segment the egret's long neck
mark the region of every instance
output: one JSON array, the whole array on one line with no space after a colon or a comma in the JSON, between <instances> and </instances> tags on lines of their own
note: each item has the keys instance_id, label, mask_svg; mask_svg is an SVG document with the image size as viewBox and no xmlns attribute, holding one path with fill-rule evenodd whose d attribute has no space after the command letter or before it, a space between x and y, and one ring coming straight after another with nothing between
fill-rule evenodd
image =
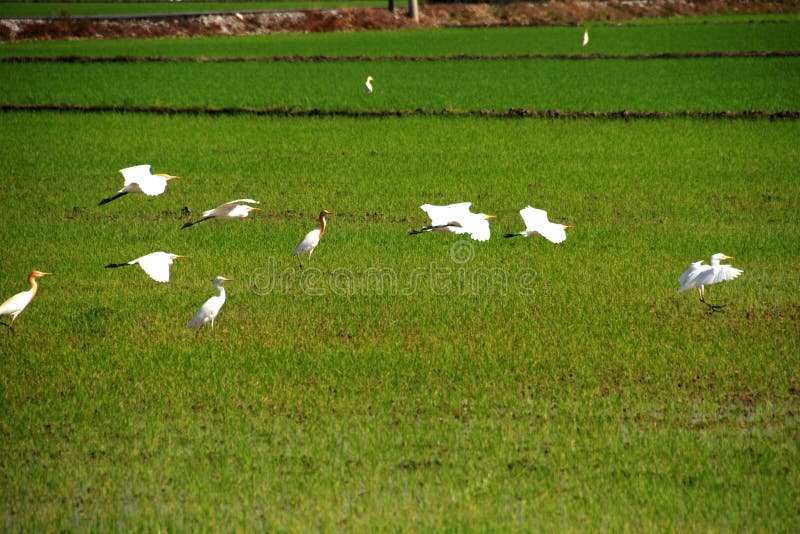
<instances>
[{"instance_id":1,"label":"egret's long neck","mask_svg":"<svg viewBox=\"0 0 800 534\"><path fill-rule=\"evenodd\" d=\"M218 296L224 301L226 297L226 293L224 288L221 283L215 281L214 286L217 288L218 292Z\"/></svg>"},{"instance_id":2,"label":"egret's long neck","mask_svg":"<svg viewBox=\"0 0 800 534\"><path fill-rule=\"evenodd\" d=\"M35 296L38 290L38 285L36 279L36 278L32 273L28 278L28 283L30 287L30 292L31 292L33 296Z\"/></svg>"},{"instance_id":3,"label":"egret's long neck","mask_svg":"<svg viewBox=\"0 0 800 534\"><path fill-rule=\"evenodd\" d=\"M720 260L716 258L711 258L710 261L712 267L718 267L720 264Z\"/></svg>"},{"instance_id":4,"label":"egret's long neck","mask_svg":"<svg viewBox=\"0 0 800 534\"><path fill-rule=\"evenodd\" d=\"M319 225L320 233L319 237L321 238L324 233L326 229L327 223L326 218L324 214L321 214L319 218Z\"/></svg>"}]
</instances>

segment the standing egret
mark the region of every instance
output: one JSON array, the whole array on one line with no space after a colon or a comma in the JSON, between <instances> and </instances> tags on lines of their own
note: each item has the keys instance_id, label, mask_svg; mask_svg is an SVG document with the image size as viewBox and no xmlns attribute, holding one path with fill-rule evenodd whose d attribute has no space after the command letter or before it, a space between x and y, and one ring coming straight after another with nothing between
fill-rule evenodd
<instances>
[{"instance_id":1,"label":"standing egret","mask_svg":"<svg viewBox=\"0 0 800 534\"><path fill-rule=\"evenodd\" d=\"M225 290L222 286L223 282L234 280L222 276L218 276L211 281L218 292L218 295L210 297L198 310L194 316L187 324L187 329L198 328L196 336L200 331L200 327L207 323L211 322L211 329L213 334L214 322L218 314L226 299L226 294Z\"/></svg>"},{"instance_id":2,"label":"standing egret","mask_svg":"<svg viewBox=\"0 0 800 534\"><path fill-rule=\"evenodd\" d=\"M31 302L37 293L38 289L37 279L52 273L35 270L30 272L27 279L30 289L16 294L9 298L0 305L0 317L11 317L10 325L0 321L0 323L8 327L13 333L13 324L16 318Z\"/></svg>"},{"instance_id":3,"label":"standing egret","mask_svg":"<svg viewBox=\"0 0 800 534\"><path fill-rule=\"evenodd\" d=\"M722 253L716 253L710 257L710 261L711 265L704 265L702 260L692 263L689 267L679 278L679 293L692 288L698 289L700 296L700 301L707 305L711 312L721 309L725 305L716 305L708 303L704 297L704 286L720 282L732 280L739 276L743 271L728 265L720 265L721 260L735 259Z\"/></svg>"},{"instance_id":4,"label":"standing egret","mask_svg":"<svg viewBox=\"0 0 800 534\"><path fill-rule=\"evenodd\" d=\"M154 280L158 282L165 283L170 280L170 267L175 259L187 257L180 255L161 251L148 254L130 261L126 263L112 264L105 265L106 268L114 268L137 264Z\"/></svg>"},{"instance_id":5,"label":"standing egret","mask_svg":"<svg viewBox=\"0 0 800 534\"><path fill-rule=\"evenodd\" d=\"M573 226L567 226L562 224L550 222L546 211L528 206L519 212L526 226L526 230L516 233L504 234L506 238L521 236L541 236L553 243L560 243L566 240L566 234L565 230L573 228Z\"/></svg>"},{"instance_id":6,"label":"standing egret","mask_svg":"<svg viewBox=\"0 0 800 534\"><path fill-rule=\"evenodd\" d=\"M250 206L246 204L259 204L258 201L251 199L238 199L220 205L213 209L204 211L202 217L196 221L185 223L181 228L186 228L209 219L222 220L227 220L237 218L246 218L251 211L261 210L259 208Z\"/></svg>"},{"instance_id":7,"label":"standing egret","mask_svg":"<svg viewBox=\"0 0 800 534\"><path fill-rule=\"evenodd\" d=\"M588 28L585 28L584 35L583 33L582 47L585 47L589 42L589 35Z\"/></svg>"},{"instance_id":8,"label":"standing egret","mask_svg":"<svg viewBox=\"0 0 800 534\"><path fill-rule=\"evenodd\" d=\"M374 81L372 76L368 76L366 81L365 84L365 88L367 92L367 93L372 94L373 92L373 87L372 82Z\"/></svg>"},{"instance_id":9,"label":"standing egret","mask_svg":"<svg viewBox=\"0 0 800 534\"><path fill-rule=\"evenodd\" d=\"M426 204L419 207L427 213L431 220L431 224L419 230L408 231L410 235L433 231L458 234L469 234L472 239L479 241L487 241L490 237L489 220L496 216L470 212L471 202L464 202L442 206Z\"/></svg>"},{"instance_id":10,"label":"standing egret","mask_svg":"<svg viewBox=\"0 0 800 534\"><path fill-rule=\"evenodd\" d=\"M129 193L143 193L149 196L156 196L162 194L166 189L167 181L180 178L179 177L166 174L151 174L150 169L151 165L140 165L119 170L124 178L124 187L114 196L101 200L99 205L103 205Z\"/></svg>"},{"instance_id":11,"label":"standing egret","mask_svg":"<svg viewBox=\"0 0 800 534\"><path fill-rule=\"evenodd\" d=\"M306 253L308 254L308 262L310 263L311 256L315 248L319 243L320 240L326 229L327 223L327 216L332 214L323 208L318 217L319 225L314 229L308 233L304 237L294 250L292 254L298 257L298 261L302 270L302 263L300 260L300 255Z\"/></svg>"}]
</instances>

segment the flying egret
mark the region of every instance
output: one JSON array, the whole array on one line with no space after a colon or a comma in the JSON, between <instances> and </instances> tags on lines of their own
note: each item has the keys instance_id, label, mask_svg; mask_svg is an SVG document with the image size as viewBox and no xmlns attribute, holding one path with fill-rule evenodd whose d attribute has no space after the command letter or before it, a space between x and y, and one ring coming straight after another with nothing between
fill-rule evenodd
<instances>
[{"instance_id":1,"label":"flying egret","mask_svg":"<svg viewBox=\"0 0 800 534\"><path fill-rule=\"evenodd\" d=\"M734 258L721 253L716 253L710 257L710 261L711 265L704 265L702 260L692 263L689 267L679 278L679 293L692 288L697 288L700 295L700 301L707 305L712 312L721 309L725 305L714 305L707 302L704 297L704 286L720 282L732 280L739 276L743 271L728 265L721 265L720 261Z\"/></svg>"},{"instance_id":2,"label":"flying egret","mask_svg":"<svg viewBox=\"0 0 800 534\"><path fill-rule=\"evenodd\" d=\"M180 255L161 251L148 254L125 263L113 264L109 264L104 267L109 268L114 268L137 264L154 280L158 282L165 283L170 280L170 267L175 259L187 257Z\"/></svg>"},{"instance_id":3,"label":"flying egret","mask_svg":"<svg viewBox=\"0 0 800 534\"><path fill-rule=\"evenodd\" d=\"M332 214L323 208L318 217L319 223L317 227L308 233L304 237L294 250L292 254L298 257L298 261L302 270L303 267L300 259L300 255L307 253L309 263L314 249L318 244L326 229L327 223L327 216Z\"/></svg>"},{"instance_id":4,"label":"flying egret","mask_svg":"<svg viewBox=\"0 0 800 534\"><path fill-rule=\"evenodd\" d=\"M13 333L13 324L16 318L31 302L37 293L38 289L37 279L53 273L34 270L29 273L27 281L31 289L15 294L0 305L0 317L11 317L10 325L0 321L0 323L8 327Z\"/></svg>"},{"instance_id":5,"label":"flying egret","mask_svg":"<svg viewBox=\"0 0 800 534\"><path fill-rule=\"evenodd\" d=\"M549 221L546 211L528 206L519 212L527 229L518 233L514 233L504 234L506 238L521 236L541 236L553 243L560 243L566 240L566 234L565 230L573 227Z\"/></svg>"},{"instance_id":6,"label":"flying egret","mask_svg":"<svg viewBox=\"0 0 800 534\"><path fill-rule=\"evenodd\" d=\"M224 303L226 298L226 294L225 290L222 286L223 282L234 280L221 276L217 276L211 281L218 292L218 295L210 297L198 310L194 316L187 324L187 329L198 328L196 336L200 331L200 327L207 323L211 322L211 329L213 333L215 319Z\"/></svg>"},{"instance_id":7,"label":"flying egret","mask_svg":"<svg viewBox=\"0 0 800 534\"><path fill-rule=\"evenodd\" d=\"M469 234L472 239L479 241L487 241L490 237L489 220L496 216L470 212L471 202L464 202L442 206L426 204L419 207L427 213L431 220L431 224L419 230L408 231L410 235L433 231L458 234Z\"/></svg>"},{"instance_id":8,"label":"flying egret","mask_svg":"<svg viewBox=\"0 0 800 534\"><path fill-rule=\"evenodd\" d=\"M365 83L365 88L367 92L368 93L372 94L373 92L373 87L372 82L374 81L372 76L368 76Z\"/></svg>"},{"instance_id":9,"label":"flying egret","mask_svg":"<svg viewBox=\"0 0 800 534\"><path fill-rule=\"evenodd\" d=\"M585 28L584 34L583 35L582 46L585 47L589 42L589 35L588 28Z\"/></svg>"},{"instance_id":10,"label":"flying egret","mask_svg":"<svg viewBox=\"0 0 800 534\"><path fill-rule=\"evenodd\" d=\"M124 187L114 196L101 200L99 205L103 205L129 193L143 193L149 196L156 196L162 194L166 189L167 181L180 178L167 174L150 174L151 165L139 165L119 170L124 178Z\"/></svg>"},{"instance_id":11,"label":"flying egret","mask_svg":"<svg viewBox=\"0 0 800 534\"><path fill-rule=\"evenodd\" d=\"M246 218L251 211L261 210L259 208L250 206L246 204L259 204L258 201L251 199L238 199L220 205L213 209L204 211L202 217L196 221L185 223L181 228L186 228L209 219L222 220L227 220L237 218Z\"/></svg>"}]
</instances>

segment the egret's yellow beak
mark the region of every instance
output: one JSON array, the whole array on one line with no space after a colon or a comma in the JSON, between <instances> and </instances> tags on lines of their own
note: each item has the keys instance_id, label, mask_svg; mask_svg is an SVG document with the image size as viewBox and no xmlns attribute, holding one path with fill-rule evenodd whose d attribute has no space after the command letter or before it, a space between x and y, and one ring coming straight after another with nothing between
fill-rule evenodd
<instances>
[{"instance_id":1,"label":"egret's yellow beak","mask_svg":"<svg viewBox=\"0 0 800 534\"><path fill-rule=\"evenodd\" d=\"M727 260L730 259L735 259L735 258L731 256L727 256L727 255L723 258Z\"/></svg>"},{"instance_id":2,"label":"egret's yellow beak","mask_svg":"<svg viewBox=\"0 0 800 534\"><path fill-rule=\"evenodd\" d=\"M567 229L572 229L575 227L570 225L565 225L564 228Z\"/></svg>"},{"instance_id":3,"label":"egret's yellow beak","mask_svg":"<svg viewBox=\"0 0 800 534\"><path fill-rule=\"evenodd\" d=\"M186 258L189 256L179 255L175 255L176 260L178 258Z\"/></svg>"},{"instance_id":4,"label":"egret's yellow beak","mask_svg":"<svg viewBox=\"0 0 800 534\"><path fill-rule=\"evenodd\" d=\"M487 221L489 219L494 219L497 217L494 215L487 215L486 217Z\"/></svg>"},{"instance_id":5,"label":"egret's yellow beak","mask_svg":"<svg viewBox=\"0 0 800 534\"><path fill-rule=\"evenodd\" d=\"M261 210L261 208L255 207L254 207L250 209L252 210L250 211L257 211Z\"/></svg>"}]
</instances>

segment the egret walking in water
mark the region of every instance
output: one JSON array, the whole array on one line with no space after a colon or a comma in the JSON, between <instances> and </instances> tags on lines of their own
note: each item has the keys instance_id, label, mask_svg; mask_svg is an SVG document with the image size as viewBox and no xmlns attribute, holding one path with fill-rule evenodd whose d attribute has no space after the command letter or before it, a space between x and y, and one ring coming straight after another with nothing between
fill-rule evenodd
<instances>
[{"instance_id":1,"label":"egret walking in water","mask_svg":"<svg viewBox=\"0 0 800 534\"><path fill-rule=\"evenodd\" d=\"M111 264L107 264L105 268L116 268L125 266L138 264L152 279L158 282L165 283L170 280L170 267L175 259L187 257L180 255L161 251L148 254L125 263Z\"/></svg>"},{"instance_id":2,"label":"egret walking in water","mask_svg":"<svg viewBox=\"0 0 800 534\"><path fill-rule=\"evenodd\" d=\"M692 263L689 267L679 278L679 293L692 288L698 289L700 296L700 301L709 307L710 312L716 311L724 307L724 305L716 305L708 303L704 297L704 286L720 282L732 280L739 276L743 271L726 264L719 264L722 260L735 259L722 253L716 253L710 257L710 265L704 265L702 260Z\"/></svg>"},{"instance_id":3,"label":"egret walking in water","mask_svg":"<svg viewBox=\"0 0 800 534\"><path fill-rule=\"evenodd\" d=\"M367 93L372 94L373 92L373 87L372 82L374 81L372 76L368 76L366 81L365 84L365 88L367 92Z\"/></svg>"},{"instance_id":4,"label":"egret walking in water","mask_svg":"<svg viewBox=\"0 0 800 534\"><path fill-rule=\"evenodd\" d=\"M188 323L186 327L190 329L197 328L197 335L203 325L210 322L213 334L214 323L217 316L226 299L226 292L222 285L223 282L234 280L221 276L217 276L211 281L218 292L218 295L210 297L198 310L192 319Z\"/></svg>"},{"instance_id":5,"label":"egret walking in water","mask_svg":"<svg viewBox=\"0 0 800 534\"><path fill-rule=\"evenodd\" d=\"M311 255L318 244L326 229L327 225L327 216L332 214L323 208L318 217L319 224L315 229L306 234L299 244L297 245L292 254L298 257L298 261L302 270L303 266L299 256L302 254L308 254L308 261L310 264Z\"/></svg>"},{"instance_id":6,"label":"egret walking in water","mask_svg":"<svg viewBox=\"0 0 800 534\"><path fill-rule=\"evenodd\" d=\"M31 302L37 293L38 289L37 279L52 273L35 270L30 272L27 279L30 289L26 291L15 294L0 305L0 318L7 317L11 318L10 324L0 321L0 323L9 328L13 332L13 324L16 318Z\"/></svg>"},{"instance_id":7,"label":"egret walking in water","mask_svg":"<svg viewBox=\"0 0 800 534\"><path fill-rule=\"evenodd\" d=\"M556 223L550 222L546 211L528 206L519 212L526 226L525 230L518 233L514 233L504 234L506 238L521 236L541 236L553 243L560 243L566 240L566 230L574 227Z\"/></svg>"},{"instance_id":8,"label":"egret walking in water","mask_svg":"<svg viewBox=\"0 0 800 534\"><path fill-rule=\"evenodd\" d=\"M186 228L209 219L222 220L227 220L237 218L246 218L250 212L260 210L260 208L250 206L246 204L259 204L258 201L251 199L238 199L220 205L213 209L204 211L202 217L196 221L185 223L181 228Z\"/></svg>"},{"instance_id":9,"label":"egret walking in water","mask_svg":"<svg viewBox=\"0 0 800 534\"><path fill-rule=\"evenodd\" d=\"M103 205L123 196L130 193L143 193L149 196L156 196L162 194L166 189L168 181L180 177L167 174L150 174L151 165L139 165L119 170L124 178L124 187L114 196L101 200L99 205Z\"/></svg>"},{"instance_id":10,"label":"egret walking in water","mask_svg":"<svg viewBox=\"0 0 800 534\"><path fill-rule=\"evenodd\" d=\"M489 220L496 216L482 213L474 213L470 211L471 202L463 202L441 206L426 204L419 207L427 213L431 220L431 224L418 230L410 230L408 235L413 235L432 231L459 234L467 234L473 239L479 241L487 241L490 237Z\"/></svg>"}]
</instances>

